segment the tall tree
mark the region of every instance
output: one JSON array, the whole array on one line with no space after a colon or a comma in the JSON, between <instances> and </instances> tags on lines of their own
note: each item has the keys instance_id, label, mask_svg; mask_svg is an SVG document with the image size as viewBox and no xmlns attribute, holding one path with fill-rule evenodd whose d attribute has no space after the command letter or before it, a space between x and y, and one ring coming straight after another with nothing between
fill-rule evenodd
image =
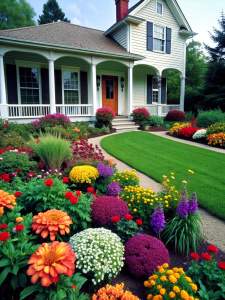
<instances>
[{"instance_id":1,"label":"tall tree","mask_svg":"<svg viewBox=\"0 0 225 300\"><path fill-rule=\"evenodd\" d=\"M36 14L30 4L25 1L27 0L1 0L0 3L0 30L16 28L29 26L36 25L36 24L33 18Z\"/></svg>"},{"instance_id":2,"label":"tall tree","mask_svg":"<svg viewBox=\"0 0 225 300\"><path fill-rule=\"evenodd\" d=\"M214 48L207 45L205 45L205 47L208 52L210 56L210 61L212 61L212 62L225 60L225 17L223 11L222 11L221 15L221 19L218 20L218 21L220 28L220 29L213 28L213 30L214 34L213 34L209 32L210 36L212 40L216 45Z\"/></svg>"},{"instance_id":3,"label":"tall tree","mask_svg":"<svg viewBox=\"0 0 225 300\"><path fill-rule=\"evenodd\" d=\"M70 23L70 19L69 21L66 17L65 19L65 13L63 13L56 0L48 0L46 4L44 4L43 9L43 14L39 16L38 23L39 25L42 24L57 22L59 20Z\"/></svg>"}]
</instances>

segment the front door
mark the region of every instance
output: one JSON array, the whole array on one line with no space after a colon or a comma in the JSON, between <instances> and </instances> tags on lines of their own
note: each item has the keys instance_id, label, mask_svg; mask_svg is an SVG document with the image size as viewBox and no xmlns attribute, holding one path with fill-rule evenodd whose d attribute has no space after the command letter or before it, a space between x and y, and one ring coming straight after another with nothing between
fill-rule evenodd
<instances>
[{"instance_id":1,"label":"front door","mask_svg":"<svg viewBox=\"0 0 225 300\"><path fill-rule=\"evenodd\" d=\"M117 116L118 114L118 77L114 76L102 76L102 102L103 106L105 106L109 107L114 111Z\"/></svg>"}]
</instances>

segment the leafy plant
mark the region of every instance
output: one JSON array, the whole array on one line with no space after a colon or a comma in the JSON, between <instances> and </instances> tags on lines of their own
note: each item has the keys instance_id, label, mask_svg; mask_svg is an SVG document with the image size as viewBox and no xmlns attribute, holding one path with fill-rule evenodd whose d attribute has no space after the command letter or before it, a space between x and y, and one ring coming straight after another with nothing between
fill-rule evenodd
<instances>
[{"instance_id":1,"label":"leafy plant","mask_svg":"<svg viewBox=\"0 0 225 300\"><path fill-rule=\"evenodd\" d=\"M194 112L190 111L186 112L185 113L185 121L188 122L194 119L195 117L195 116Z\"/></svg>"},{"instance_id":2,"label":"leafy plant","mask_svg":"<svg viewBox=\"0 0 225 300\"><path fill-rule=\"evenodd\" d=\"M104 124L102 128L101 127L102 132L105 132L103 133L109 134L110 132L110 130L108 126L107 128Z\"/></svg>"},{"instance_id":3,"label":"leafy plant","mask_svg":"<svg viewBox=\"0 0 225 300\"><path fill-rule=\"evenodd\" d=\"M136 175L134 168L133 171L128 171L118 172L114 174L113 179L114 182L118 182L121 186L123 188L125 188L125 186L134 186L139 185L139 179L140 177Z\"/></svg>"},{"instance_id":4,"label":"leafy plant","mask_svg":"<svg viewBox=\"0 0 225 300\"><path fill-rule=\"evenodd\" d=\"M112 125L111 121L115 118L115 114L113 110L111 108L104 106L103 107L98 109L96 112L96 118L95 127L100 128L104 127L102 126L108 127L112 127Z\"/></svg>"},{"instance_id":5,"label":"leafy plant","mask_svg":"<svg viewBox=\"0 0 225 300\"><path fill-rule=\"evenodd\" d=\"M26 141L20 136L18 136L18 134L14 132L11 131L6 133L0 134L0 147L6 147L11 146L15 148L24 147L28 146L27 145Z\"/></svg>"},{"instance_id":6,"label":"leafy plant","mask_svg":"<svg viewBox=\"0 0 225 300\"><path fill-rule=\"evenodd\" d=\"M168 112L165 118L166 121L185 121L185 116L184 112L177 110L172 110Z\"/></svg>"},{"instance_id":7,"label":"leafy plant","mask_svg":"<svg viewBox=\"0 0 225 300\"><path fill-rule=\"evenodd\" d=\"M225 115L220 109L216 109L214 110L204 111L200 111L197 116L196 122L198 127L202 127L206 128L216 123L223 123L225 120Z\"/></svg>"},{"instance_id":8,"label":"leafy plant","mask_svg":"<svg viewBox=\"0 0 225 300\"><path fill-rule=\"evenodd\" d=\"M132 117L134 121L139 121L147 119L151 116L150 115L149 111L145 108L144 107L142 108L138 108L132 111L131 116Z\"/></svg>"},{"instance_id":9,"label":"leafy plant","mask_svg":"<svg viewBox=\"0 0 225 300\"><path fill-rule=\"evenodd\" d=\"M207 128L207 135L217 133L225 133L225 122L223 123L216 123L212 125Z\"/></svg>"}]
</instances>

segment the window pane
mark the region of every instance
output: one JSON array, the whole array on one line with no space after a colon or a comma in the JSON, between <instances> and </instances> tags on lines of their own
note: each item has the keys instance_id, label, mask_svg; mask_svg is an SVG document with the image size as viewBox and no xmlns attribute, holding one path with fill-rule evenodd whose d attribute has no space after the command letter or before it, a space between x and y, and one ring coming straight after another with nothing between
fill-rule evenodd
<instances>
[{"instance_id":1,"label":"window pane","mask_svg":"<svg viewBox=\"0 0 225 300\"><path fill-rule=\"evenodd\" d=\"M162 15L162 4L157 2L157 14L158 14Z\"/></svg>"},{"instance_id":2,"label":"window pane","mask_svg":"<svg viewBox=\"0 0 225 300\"><path fill-rule=\"evenodd\" d=\"M106 80L106 99L114 99L114 89L113 80L107 79Z\"/></svg>"},{"instance_id":3,"label":"window pane","mask_svg":"<svg viewBox=\"0 0 225 300\"><path fill-rule=\"evenodd\" d=\"M39 104L39 90L37 89L21 89L21 104Z\"/></svg>"},{"instance_id":4,"label":"window pane","mask_svg":"<svg viewBox=\"0 0 225 300\"><path fill-rule=\"evenodd\" d=\"M157 89L158 91L158 81L156 77L153 77L153 89Z\"/></svg>"},{"instance_id":5,"label":"window pane","mask_svg":"<svg viewBox=\"0 0 225 300\"><path fill-rule=\"evenodd\" d=\"M158 91L153 91L153 100L152 98L153 102L158 102Z\"/></svg>"},{"instance_id":6,"label":"window pane","mask_svg":"<svg viewBox=\"0 0 225 300\"><path fill-rule=\"evenodd\" d=\"M154 36L155 38L164 39L164 27L159 26L155 25L154 26Z\"/></svg>"},{"instance_id":7,"label":"window pane","mask_svg":"<svg viewBox=\"0 0 225 300\"><path fill-rule=\"evenodd\" d=\"M164 40L154 39L153 40L153 50L160 51L164 51Z\"/></svg>"},{"instance_id":8,"label":"window pane","mask_svg":"<svg viewBox=\"0 0 225 300\"><path fill-rule=\"evenodd\" d=\"M79 104L79 102L78 91L68 90L64 90L64 100L65 104Z\"/></svg>"},{"instance_id":9,"label":"window pane","mask_svg":"<svg viewBox=\"0 0 225 300\"><path fill-rule=\"evenodd\" d=\"M64 89L74 89L78 90L78 73L76 72L63 72L64 84Z\"/></svg>"},{"instance_id":10,"label":"window pane","mask_svg":"<svg viewBox=\"0 0 225 300\"><path fill-rule=\"evenodd\" d=\"M28 87L39 88L38 71L38 69L36 68L29 68L19 67L20 83L20 87Z\"/></svg>"}]
</instances>

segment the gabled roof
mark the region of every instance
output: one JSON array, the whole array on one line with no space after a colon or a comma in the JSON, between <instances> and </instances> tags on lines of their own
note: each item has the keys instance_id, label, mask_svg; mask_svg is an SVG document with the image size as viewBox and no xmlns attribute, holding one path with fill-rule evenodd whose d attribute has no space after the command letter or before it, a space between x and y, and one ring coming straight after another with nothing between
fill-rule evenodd
<instances>
[{"instance_id":1,"label":"gabled roof","mask_svg":"<svg viewBox=\"0 0 225 300\"><path fill-rule=\"evenodd\" d=\"M104 31L88 28L73 24L65 22L59 21L61 22L50 23L42 25L33 26L13 29L5 30L0 30L0 40L4 40L28 42L35 44L40 44L48 46L58 46L65 47L76 50L85 50L89 52L96 52L120 55L132 58L141 59L141 57L137 55L128 52L118 43L112 38L104 35Z\"/></svg>"}]
</instances>

